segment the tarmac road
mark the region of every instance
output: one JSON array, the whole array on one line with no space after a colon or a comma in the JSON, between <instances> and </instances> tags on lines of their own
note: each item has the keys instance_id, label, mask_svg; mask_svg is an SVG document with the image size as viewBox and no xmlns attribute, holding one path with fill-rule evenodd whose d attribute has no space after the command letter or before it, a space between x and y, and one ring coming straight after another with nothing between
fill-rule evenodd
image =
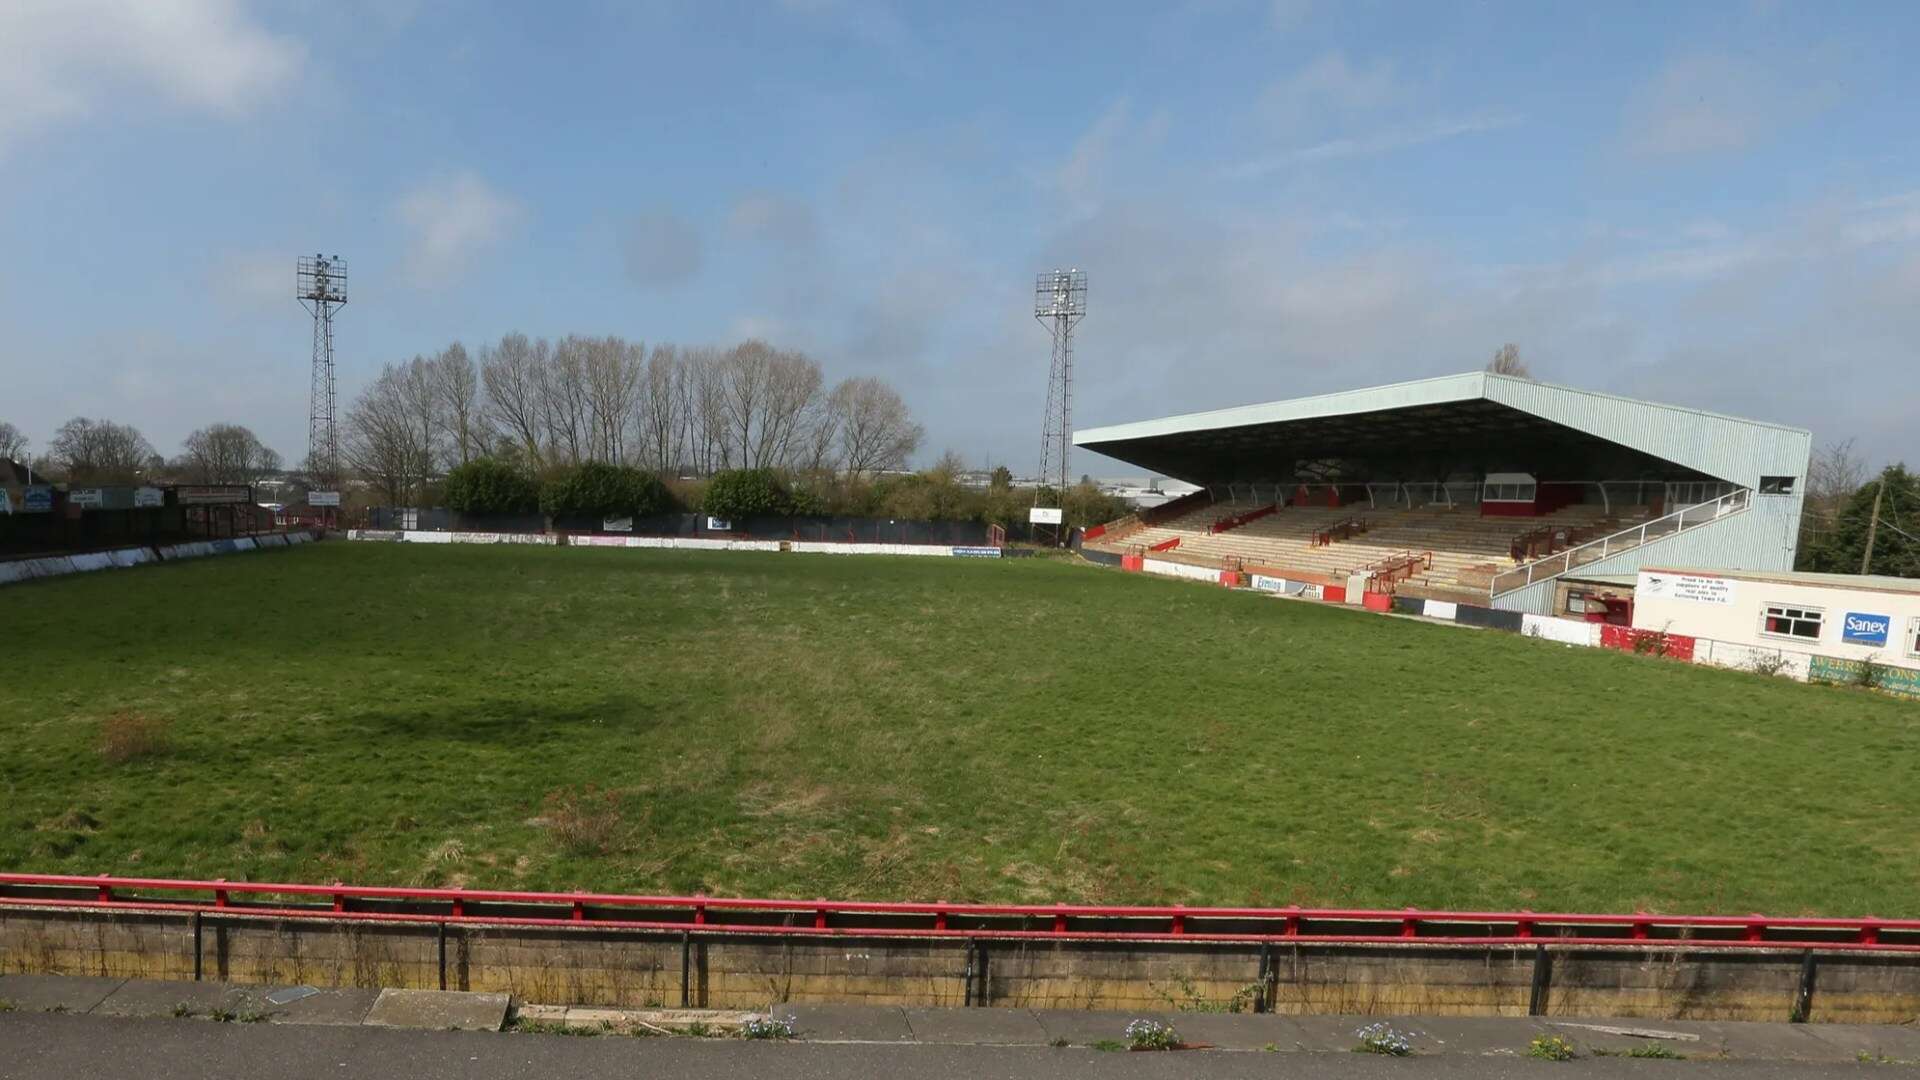
<instances>
[{"instance_id":1,"label":"tarmac road","mask_svg":"<svg viewBox=\"0 0 1920 1080\"><path fill-rule=\"evenodd\" d=\"M876 1078L903 1080L1070 1080L1112 1077L1151 1080L1355 1080L1429 1078L1553 1080L1572 1077L1702 1077L1711 1080L1799 1080L1810 1077L1912 1075L1907 1067L1860 1064L1592 1059L1555 1063L1518 1058L1459 1055L1396 1059L1346 1053L1234 1052L1107 1053L1082 1048L958 1045L794 1043L391 1030L358 1026L324 1027L16 1012L0 1014L0 1080L204 1080L210 1076L259 1080L642 1080L653 1077L689 1080Z\"/></svg>"}]
</instances>

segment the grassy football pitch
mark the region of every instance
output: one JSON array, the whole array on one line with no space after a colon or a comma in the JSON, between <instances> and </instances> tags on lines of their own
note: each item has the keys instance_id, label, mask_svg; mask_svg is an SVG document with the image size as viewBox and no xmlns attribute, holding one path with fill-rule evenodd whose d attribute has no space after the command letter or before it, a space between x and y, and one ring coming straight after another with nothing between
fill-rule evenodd
<instances>
[{"instance_id":1,"label":"grassy football pitch","mask_svg":"<svg viewBox=\"0 0 1920 1080\"><path fill-rule=\"evenodd\" d=\"M0 689L0 868L57 872L846 898L1350 905L1913 915L1920 862L1920 706L1874 695L1049 562L333 543L0 589L7 672Z\"/></svg>"}]
</instances>

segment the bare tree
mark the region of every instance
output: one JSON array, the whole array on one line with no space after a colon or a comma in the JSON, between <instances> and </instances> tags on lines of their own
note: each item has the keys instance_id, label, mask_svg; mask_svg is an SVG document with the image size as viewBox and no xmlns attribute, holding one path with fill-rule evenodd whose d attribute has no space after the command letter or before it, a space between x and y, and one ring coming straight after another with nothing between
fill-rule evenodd
<instances>
[{"instance_id":1,"label":"bare tree","mask_svg":"<svg viewBox=\"0 0 1920 1080\"><path fill-rule=\"evenodd\" d=\"M1517 344L1506 343L1497 350L1486 368L1487 372L1526 379L1533 379L1530 370L1522 359Z\"/></svg>"},{"instance_id":2,"label":"bare tree","mask_svg":"<svg viewBox=\"0 0 1920 1080\"><path fill-rule=\"evenodd\" d=\"M626 459L628 437L635 424L640 383L644 370L644 346L630 344L616 336L584 341L585 400L589 431L588 454L590 459L619 464Z\"/></svg>"},{"instance_id":3,"label":"bare tree","mask_svg":"<svg viewBox=\"0 0 1920 1080\"><path fill-rule=\"evenodd\" d=\"M1826 443L1815 453L1809 463L1807 482L1807 503L1823 511L1837 509L1865 483L1866 463L1854 450L1855 440L1850 438L1843 441Z\"/></svg>"},{"instance_id":4,"label":"bare tree","mask_svg":"<svg viewBox=\"0 0 1920 1080\"><path fill-rule=\"evenodd\" d=\"M230 423L216 423L192 432L184 441L182 457L173 466L181 479L200 484L250 484L281 468L281 455L261 442L251 430L244 426Z\"/></svg>"},{"instance_id":5,"label":"bare tree","mask_svg":"<svg viewBox=\"0 0 1920 1080\"><path fill-rule=\"evenodd\" d=\"M547 364L540 368L540 400L542 420L551 456L568 464L578 464L590 456L591 429L587 366L588 341L579 337L570 335L554 345Z\"/></svg>"},{"instance_id":6,"label":"bare tree","mask_svg":"<svg viewBox=\"0 0 1920 1080\"><path fill-rule=\"evenodd\" d=\"M347 462L394 505L409 505L418 498L433 470L435 459L433 420L430 408L423 422L421 403L432 399L431 383L425 373L425 361L418 358L410 364L386 365L379 377L363 391L346 414L343 430L343 448Z\"/></svg>"},{"instance_id":7,"label":"bare tree","mask_svg":"<svg viewBox=\"0 0 1920 1080\"><path fill-rule=\"evenodd\" d=\"M135 482L152 469L157 455L150 443L133 427L107 421L77 417L60 426L49 446L50 455L68 482L82 484L126 484Z\"/></svg>"},{"instance_id":8,"label":"bare tree","mask_svg":"<svg viewBox=\"0 0 1920 1080\"><path fill-rule=\"evenodd\" d=\"M737 453L738 464L749 469L794 465L797 438L821 391L822 378L819 364L801 353L774 349L759 340L750 340L728 351L719 367L720 402L724 417L727 442Z\"/></svg>"},{"instance_id":9,"label":"bare tree","mask_svg":"<svg viewBox=\"0 0 1920 1080\"><path fill-rule=\"evenodd\" d=\"M687 351L688 374L684 384L692 466L699 473L707 475L731 466L732 458L729 449L726 397L721 370L726 355L713 347L699 347Z\"/></svg>"},{"instance_id":10,"label":"bare tree","mask_svg":"<svg viewBox=\"0 0 1920 1080\"><path fill-rule=\"evenodd\" d=\"M23 432L10 422L0 421L0 459L17 460L24 456L29 441Z\"/></svg>"},{"instance_id":11,"label":"bare tree","mask_svg":"<svg viewBox=\"0 0 1920 1080\"><path fill-rule=\"evenodd\" d=\"M888 469L900 469L919 447L924 435L923 428L912 420L905 402L896 391L882 380L867 377L846 379L837 385L829 398L828 412L835 417L841 466L852 476Z\"/></svg>"},{"instance_id":12,"label":"bare tree","mask_svg":"<svg viewBox=\"0 0 1920 1080\"><path fill-rule=\"evenodd\" d=\"M485 411L491 424L520 446L529 464L537 471L544 466L543 445L544 424L543 417L544 369L546 365L548 349L545 341L532 342L523 333L509 333L496 345L481 348L481 375L486 395Z\"/></svg>"},{"instance_id":13,"label":"bare tree","mask_svg":"<svg viewBox=\"0 0 1920 1080\"><path fill-rule=\"evenodd\" d=\"M686 385L689 376L688 363L682 360L677 349L670 345L656 345L648 357L638 390L637 420L640 462L645 466L667 475L684 463L685 446L692 411Z\"/></svg>"},{"instance_id":14,"label":"bare tree","mask_svg":"<svg viewBox=\"0 0 1920 1080\"><path fill-rule=\"evenodd\" d=\"M455 341L431 359L430 366L431 384L442 420L452 459L462 465L485 453L489 440L485 414L479 402L480 378L472 359L463 345Z\"/></svg>"}]
</instances>

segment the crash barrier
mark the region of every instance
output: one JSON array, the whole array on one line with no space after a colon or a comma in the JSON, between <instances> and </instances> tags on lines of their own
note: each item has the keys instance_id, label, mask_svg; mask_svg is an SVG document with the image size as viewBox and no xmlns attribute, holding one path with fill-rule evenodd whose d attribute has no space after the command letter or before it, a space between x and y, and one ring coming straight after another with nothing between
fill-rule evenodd
<instances>
[{"instance_id":1,"label":"crash barrier","mask_svg":"<svg viewBox=\"0 0 1920 1080\"><path fill-rule=\"evenodd\" d=\"M776 900L169 880L0 873L0 971L251 982L485 990L569 1004L762 1008L784 1001L1165 1010L1169 984L1191 1001L1269 1012L1684 1017L1711 1019L1890 1022L1920 1011L1920 919L1279 908L1215 908Z\"/></svg>"},{"instance_id":2,"label":"crash barrier","mask_svg":"<svg viewBox=\"0 0 1920 1080\"><path fill-rule=\"evenodd\" d=\"M4 584L119 568L128 568L163 561L167 562L309 542L314 538L312 533L301 531L288 533L163 545L155 547L132 547L96 552L0 562L0 584Z\"/></svg>"}]
</instances>

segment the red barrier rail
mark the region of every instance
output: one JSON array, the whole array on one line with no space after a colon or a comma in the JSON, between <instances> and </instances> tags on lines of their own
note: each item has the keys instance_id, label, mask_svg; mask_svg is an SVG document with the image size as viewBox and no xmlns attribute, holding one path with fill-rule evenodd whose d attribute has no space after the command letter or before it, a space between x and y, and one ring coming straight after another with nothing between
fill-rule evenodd
<instances>
[{"instance_id":1,"label":"red barrier rail","mask_svg":"<svg viewBox=\"0 0 1920 1080\"><path fill-rule=\"evenodd\" d=\"M1441 911L1417 910L973 904L754 899L210 881L0 873L0 906L305 919L537 926L581 926L648 931L761 935L1290 943L1515 946L1539 944L1642 948L1785 948L1920 953L1920 919Z\"/></svg>"}]
</instances>

